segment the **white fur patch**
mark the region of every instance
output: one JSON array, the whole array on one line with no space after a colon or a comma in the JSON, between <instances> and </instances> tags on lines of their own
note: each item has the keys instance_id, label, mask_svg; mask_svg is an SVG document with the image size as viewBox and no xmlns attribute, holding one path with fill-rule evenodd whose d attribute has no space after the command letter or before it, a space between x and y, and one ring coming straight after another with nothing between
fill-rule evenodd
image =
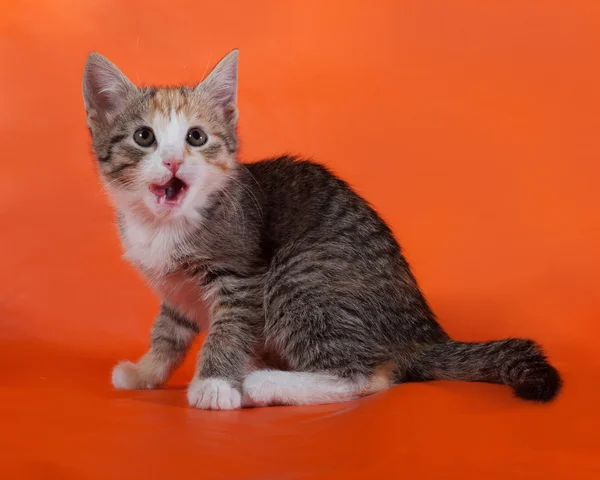
<instances>
[{"instance_id":1,"label":"white fur patch","mask_svg":"<svg viewBox=\"0 0 600 480\"><path fill-rule=\"evenodd\" d=\"M132 215L126 215L124 228L125 258L131 261L145 270L160 273L168 271L172 268L174 258L180 251L181 245L185 245L185 238L189 234L189 230L178 224L167 223L161 225L151 224L140 221Z\"/></svg>"},{"instance_id":2,"label":"white fur patch","mask_svg":"<svg viewBox=\"0 0 600 480\"><path fill-rule=\"evenodd\" d=\"M225 380L216 378L209 378L200 380L196 379L191 382L188 388L187 394L189 405L195 408L217 410L232 410L241 408L241 395L239 391L231 386L231 384Z\"/></svg>"},{"instance_id":3,"label":"white fur patch","mask_svg":"<svg viewBox=\"0 0 600 480\"><path fill-rule=\"evenodd\" d=\"M336 403L350 400L359 396L360 385L331 375L316 373L282 371L274 370L258 370L248 375L243 382L244 406L293 405L307 405Z\"/></svg>"}]
</instances>

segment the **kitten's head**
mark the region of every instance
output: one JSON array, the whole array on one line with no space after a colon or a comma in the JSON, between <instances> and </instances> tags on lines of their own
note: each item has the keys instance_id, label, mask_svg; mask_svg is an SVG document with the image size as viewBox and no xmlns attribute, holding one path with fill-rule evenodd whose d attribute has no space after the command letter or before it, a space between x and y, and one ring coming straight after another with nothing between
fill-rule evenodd
<instances>
[{"instance_id":1,"label":"kitten's head","mask_svg":"<svg viewBox=\"0 0 600 480\"><path fill-rule=\"evenodd\" d=\"M157 88L138 88L112 63L97 53L90 54L87 60L83 77L83 92L88 124L92 137L100 175L116 205L122 211L161 221L197 218L198 212L213 192L225 184L236 164L236 129L237 113L236 104L238 51L234 50L222 59L205 80L195 87Z\"/></svg>"}]
</instances>

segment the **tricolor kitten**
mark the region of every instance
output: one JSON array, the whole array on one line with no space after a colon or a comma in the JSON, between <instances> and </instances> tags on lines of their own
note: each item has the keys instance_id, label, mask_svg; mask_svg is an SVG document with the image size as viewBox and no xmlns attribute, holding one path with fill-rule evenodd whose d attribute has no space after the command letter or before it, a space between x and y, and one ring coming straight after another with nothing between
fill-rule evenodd
<instances>
[{"instance_id":1,"label":"tricolor kitten","mask_svg":"<svg viewBox=\"0 0 600 480\"><path fill-rule=\"evenodd\" d=\"M116 207L120 231L127 258L140 270L163 300L152 330L150 350L136 363L126 362L116 365L111 381L119 389L159 388L181 362L201 328L209 330L187 395L190 406L206 409L235 409L245 406L317 404L344 401L381 391L401 382L445 379L509 384L520 398L544 402L553 399L561 387L559 374L532 340L512 339L479 343L456 342L444 332L427 304L392 233L377 213L344 182L318 164L285 156L243 165L236 157L236 131L237 51L232 51L197 87L137 88L108 60L93 52L87 60L83 80L85 106L100 175ZM207 307L209 312L208 323L202 320Z\"/></svg>"}]
</instances>

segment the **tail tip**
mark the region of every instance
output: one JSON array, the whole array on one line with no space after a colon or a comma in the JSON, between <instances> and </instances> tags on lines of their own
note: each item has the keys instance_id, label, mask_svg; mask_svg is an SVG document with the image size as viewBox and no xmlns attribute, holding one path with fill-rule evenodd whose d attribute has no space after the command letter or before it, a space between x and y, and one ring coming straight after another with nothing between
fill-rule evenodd
<instances>
[{"instance_id":1,"label":"tail tip","mask_svg":"<svg viewBox=\"0 0 600 480\"><path fill-rule=\"evenodd\" d=\"M562 387L562 381L559 372L551 365L547 363L541 367L529 372L521 378L518 384L514 386L515 395L523 399L544 403L554 400L559 393Z\"/></svg>"}]
</instances>

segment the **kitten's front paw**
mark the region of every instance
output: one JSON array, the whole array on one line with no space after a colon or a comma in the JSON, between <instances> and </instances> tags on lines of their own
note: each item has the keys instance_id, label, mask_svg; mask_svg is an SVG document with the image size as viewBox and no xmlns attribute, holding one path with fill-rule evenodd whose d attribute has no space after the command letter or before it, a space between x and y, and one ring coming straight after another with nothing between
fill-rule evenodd
<instances>
[{"instance_id":1,"label":"kitten's front paw","mask_svg":"<svg viewBox=\"0 0 600 480\"><path fill-rule=\"evenodd\" d=\"M150 380L147 375L143 372L137 364L129 361L124 361L115 366L112 373L112 383L115 388L119 390L152 389L158 386L157 382Z\"/></svg>"},{"instance_id":2,"label":"kitten's front paw","mask_svg":"<svg viewBox=\"0 0 600 480\"><path fill-rule=\"evenodd\" d=\"M240 392L225 380L216 378L209 378L205 379L194 379L190 384L187 393L188 401L190 406L201 409L224 410L232 410L241 408L241 396Z\"/></svg>"}]
</instances>

